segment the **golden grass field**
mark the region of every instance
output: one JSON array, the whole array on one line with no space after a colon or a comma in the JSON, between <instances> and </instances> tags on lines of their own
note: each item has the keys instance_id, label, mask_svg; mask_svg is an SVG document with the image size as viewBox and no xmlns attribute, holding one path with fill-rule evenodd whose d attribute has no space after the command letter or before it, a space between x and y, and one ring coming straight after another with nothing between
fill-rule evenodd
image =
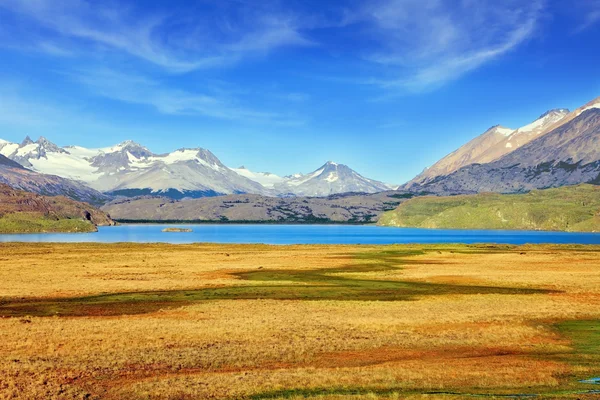
<instances>
[{"instance_id":1,"label":"golden grass field","mask_svg":"<svg viewBox=\"0 0 600 400\"><path fill-rule=\"evenodd\" d=\"M451 245L341 246L319 245L289 246L241 245L95 244L0 244L0 399L364 399L456 399L479 395L488 399L536 393L541 398L598 399L600 386L578 381L600 376L600 263L600 246L481 246Z\"/></svg>"}]
</instances>

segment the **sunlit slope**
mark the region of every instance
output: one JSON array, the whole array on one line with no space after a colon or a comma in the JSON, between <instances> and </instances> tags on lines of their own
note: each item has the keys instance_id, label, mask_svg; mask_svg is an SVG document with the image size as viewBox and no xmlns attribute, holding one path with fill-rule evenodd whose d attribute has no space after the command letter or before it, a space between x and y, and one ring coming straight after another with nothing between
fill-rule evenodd
<instances>
[{"instance_id":1,"label":"sunlit slope","mask_svg":"<svg viewBox=\"0 0 600 400\"><path fill-rule=\"evenodd\" d=\"M582 231L600 232L600 187L592 185L579 185L543 190L536 190L526 194L496 194L488 193L473 195L438 197L423 197L410 200L402 204L395 210L385 213L379 221L379 225L405 227L464 229L504 229L527 230Z\"/></svg>"}]
</instances>

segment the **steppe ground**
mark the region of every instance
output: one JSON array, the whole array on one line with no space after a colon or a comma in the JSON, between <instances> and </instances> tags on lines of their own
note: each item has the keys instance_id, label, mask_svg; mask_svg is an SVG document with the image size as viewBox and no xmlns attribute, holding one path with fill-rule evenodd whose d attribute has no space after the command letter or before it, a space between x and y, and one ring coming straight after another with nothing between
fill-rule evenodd
<instances>
[{"instance_id":1,"label":"steppe ground","mask_svg":"<svg viewBox=\"0 0 600 400\"><path fill-rule=\"evenodd\" d=\"M0 244L0 398L55 399L210 399L377 399L430 398L456 399L478 394L487 398L533 394L543 398L598 398L600 386L578 381L600 376L600 246L475 246L453 245L405 246L316 246L105 244Z\"/></svg>"}]
</instances>

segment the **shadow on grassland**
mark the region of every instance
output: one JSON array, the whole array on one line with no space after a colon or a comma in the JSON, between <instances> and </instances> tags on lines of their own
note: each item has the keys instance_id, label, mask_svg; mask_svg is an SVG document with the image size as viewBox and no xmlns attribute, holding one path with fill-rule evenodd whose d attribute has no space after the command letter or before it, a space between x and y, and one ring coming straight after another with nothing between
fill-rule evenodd
<instances>
[{"instance_id":1,"label":"shadow on grassland","mask_svg":"<svg viewBox=\"0 0 600 400\"><path fill-rule=\"evenodd\" d=\"M343 268L302 270L286 269L268 270L262 269L232 274L242 280L251 281L250 285L188 290L155 291L119 293L70 298L18 299L7 299L0 302L0 317L46 316L109 316L139 314L154 312L161 309L179 307L199 302L214 300L268 299L277 300L329 300L374 301L406 301L425 296L453 294L535 294L552 292L547 290L503 287L479 286L398 281L362 279L344 276L343 273L372 272L381 272L400 269L402 265L427 263L423 261L412 260L408 257L424 254L421 250L386 250L355 255L353 262ZM469 252L497 252L503 250L496 248L479 248Z\"/></svg>"}]
</instances>

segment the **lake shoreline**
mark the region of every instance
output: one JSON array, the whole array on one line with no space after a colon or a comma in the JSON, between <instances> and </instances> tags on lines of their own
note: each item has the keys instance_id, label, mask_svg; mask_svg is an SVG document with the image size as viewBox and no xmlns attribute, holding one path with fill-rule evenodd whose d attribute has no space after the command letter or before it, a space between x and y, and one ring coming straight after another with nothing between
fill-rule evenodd
<instances>
[{"instance_id":1,"label":"lake shoreline","mask_svg":"<svg viewBox=\"0 0 600 400\"><path fill-rule=\"evenodd\" d=\"M165 243L180 244L203 243L252 244L271 244L275 245L298 244L322 244L326 245L345 244L355 245L364 244L374 245L381 244L419 244L452 243L473 244L477 243L506 244L600 244L600 234L571 232L486 230L461 230L381 227L374 225L310 224L224 224L218 223L184 224L145 223L143 224L120 224L116 226L99 227L97 232L79 235L54 233L32 234L12 234L0 235L0 242L28 242L32 243L77 242L118 243L122 242L141 243ZM162 232L166 228L192 229L192 232Z\"/></svg>"}]
</instances>

